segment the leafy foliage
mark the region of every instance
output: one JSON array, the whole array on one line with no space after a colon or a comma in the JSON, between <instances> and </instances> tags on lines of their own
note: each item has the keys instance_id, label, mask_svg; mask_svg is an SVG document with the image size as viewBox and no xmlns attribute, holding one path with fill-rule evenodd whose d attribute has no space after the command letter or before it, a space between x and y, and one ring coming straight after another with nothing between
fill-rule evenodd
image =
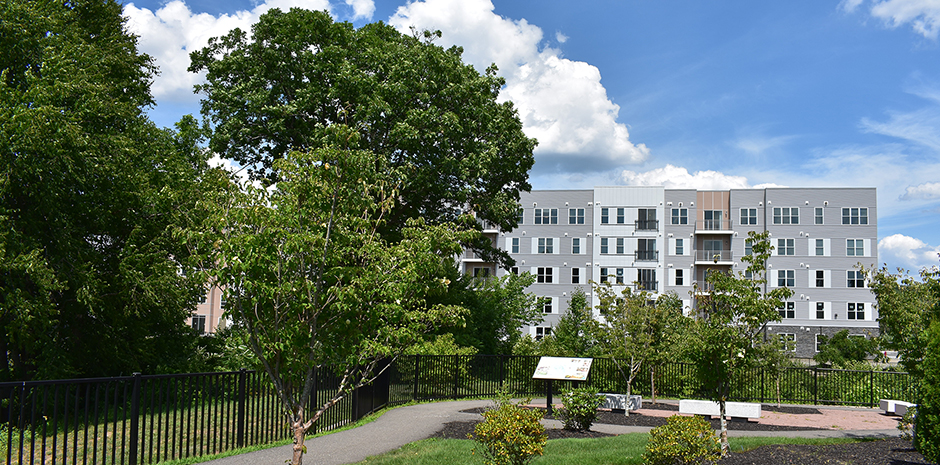
<instances>
[{"instance_id":1,"label":"leafy foliage","mask_svg":"<svg viewBox=\"0 0 940 465\"><path fill-rule=\"evenodd\" d=\"M190 355L180 348L196 345L195 334L183 324L205 289L194 273L185 273L187 253L171 232L197 222L195 206L210 192L217 176L206 166L206 154L196 146L201 132L191 117L182 119L175 132L156 128L141 111L153 103L149 88L154 69L150 56L137 52L136 38L126 31L119 3L109 0L79 0L66 2L3 0L0 27L0 324L0 380L129 374L134 371L161 372L187 369Z\"/></svg>"},{"instance_id":2,"label":"leafy foliage","mask_svg":"<svg viewBox=\"0 0 940 465\"><path fill-rule=\"evenodd\" d=\"M562 402L564 407L559 412L560 418L564 424L564 429L571 430L590 430L590 429L597 417L597 410L603 401L598 395L598 390L593 388L584 387L571 390L562 394Z\"/></svg>"},{"instance_id":3,"label":"leafy foliage","mask_svg":"<svg viewBox=\"0 0 940 465\"><path fill-rule=\"evenodd\" d=\"M590 329L593 320L590 307L583 289L579 287L572 291L568 304L567 310L553 329L552 333L538 342L540 353L547 356L576 357L590 356L595 346Z\"/></svg>"},{"instance_id":4,"label":"leafy foliage","mask_svg":"<svg viewBox=\"0 0 940 465\"><path fill-rule=\"evenodd\" d=\"M481 73L461 61L462 48L444 49L432 43L441 33L425 32L421 37L405 35L380 22L355 29L351 23L334 23L327 12L293 8L288 13L274 8L260 18L249 34L239 29L209 41L207 48L191 53L193 72L205 71L207 83L197 87L205 96L202 110L216 128L210 140L211 150L248 168L255 179L278 180L275 162L293 150L304 151L323 146L332 125L353 126L361 135L348 148L369 151L386 160L400 181L399 201L387 215L383 233L395 236L409 218L423 217L430 223L457 222L463 209L470 208L477 218L509 231L515 227L520 191L529 191L528 172L534 162L532 152L537 142L524 136L521 123L511 103L496 101L504 80L496 75L495 66ZM507 254L491 248L489 241L476 237L470 244L489 255L511 262Z\"/></svg>"},{"instance_id":5,"label":"leafy foliage","mask_svg":"<svg viewBox=\"0 0 940 465\"><path fill-rule=\"evenodd\" d=\"M778 345L764 341L763 332L768 322L781 320L777 308L793 294L791 289L780 287L763 293L763 286L766 282L766 262L773 248L769 241L767 232L757 233L752 231L747 235L752 247L752 255L742 257L752 278L739 274L716 272L710 273L708 277L709 290L696 289L697 304L700 314L691 331L688 354L695 366L697 376L703 385L708 399L719 403L721 414L721 442L723 455L728 454L727 429L725 414L725 405L732 391L734 381L746 370L759 364L766 358L776 356Z\"/></svg>"},{"instance_id":6,"label":"leafy foliage","mask_svg":"<svg viewBox=\"0 0 940 465\"><path fill-rule=\"evenodd\" d=\"M929 461L940 464L940 320L935 320L928 329L928 344L926 348L926 355L923 362L924 374L921 390L921 395L916 409L914 446Z\"/></svg>"},{"instance_id":7,"label":"leafy foliage","mask_svg":"<svg viewBox=\"0 0 940 465\"><path fill-rule=\"evenodd\" d=\"M901 270L897 274L893 274L884 269L870 272L870 288L877 298L879 326L883 348L898 351L901 365L910 373L921 376L923 371L922 363L926 355L927 333L931 321L940 320L940 271L935 268L922 270L918 279Z\"/></svg>"},{"instance_id":8,"label":"leafy foliage","mask_svg":"<svg viewBox=\"0 0 940 465\"><path fill-rule=\"evenodd\" d=\"M547 439L544 428L540 422L543 416L543 411L535 409L526 409L504 399L494 408L483 412L484 421L476 425L471 437L478 445L486 465L522 465L531 461L535 456L542 455Z\"/></svg>"},{"instance_id":9,"label":"leafy foliage","mask_svg":"<svg viewBox=\"0 0 940 465\"><path fill-rule=\"evenodd\" d=\"M815 354L813 358L817 363L830 365L836 367L846 369L866 361L867 357L879 354L879 344L876 339L860 336L850 336L848 330L842 330L830 337L820 336L821 350Z\"/></svg>"},{"instance_id":10,"label":"leafy foliage","mask_svg":"<svg viewBox=\"0 0 940 465\"><path fill-rule=\"evenodd\" d=\"M675 415L668 418L665 425L655 428L650 431L649 439L643 457L646 464L653 465L672 465L687 464L717 461L721 455L718 440L715 436L710 424L698 416L683 416Z\"/></svg>"},{"instance_id":11,"label":"leafy foliage","mask_svg":"<svg viewBox=\"0 0 940 465\"><path fill-rule=\"evenodd\" d=\"M452 334L457 344L466 347L473 347L481 354L510 354L514 345L522 338L519 328L525 325L535 324L541 321L542 315L539 299L532 293L526 292L526 288L535 281L535 277L529 273L517 275L510 273L501 278L493 277L473 283L472 277L467 276L459 277L451 287L451 293L442 301L461 306L467 309L465 320L461 326L444 328Z\"/></svg>"}]
</instances>

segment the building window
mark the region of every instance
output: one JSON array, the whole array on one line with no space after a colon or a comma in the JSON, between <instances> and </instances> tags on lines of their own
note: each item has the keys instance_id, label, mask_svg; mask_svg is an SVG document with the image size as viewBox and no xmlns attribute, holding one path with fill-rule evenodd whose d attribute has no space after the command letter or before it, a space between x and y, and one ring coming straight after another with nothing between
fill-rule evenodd
<instances>
[{"instance_id":1,"label":"building window","mask_svg":"<svg viewBox=\"0 0 940 465\"><path fill-rule=\"evenodd\" d=\"M510 253L516 254L520 253L520 238L511 238L511 244Z\"/></svg>"},{"instance_id":2,"label":"building window","mask_svg":"<svg viewBox=\"0 0 940 465\"><path fill-rule=\"evenodd\" d=\"M784 302L784 304L782 307L778 307L778 312L781 318L788 318L792 319L795 318L795 302Z\"/></svg>"},{"instance_id":3,"label":"building window","mask_svg":"<svg viewBox=\"0 0 940 465\"><path fill-rule=\"evenodd\" d=\"M537 253L542 254L553 254L554 252L553 242L553 238L538 238Z\"/></svg>"},{"instance_id":4,"label":"building window","mask_svg":"<svg viewBox=\"0 0 940 465\"><path fill-rule=\"evenodd\" d=\"M825 271L823 270L815 270L815 287L820 288L825 287Z\"/></svg>"},{"instance_id":5,"label":"building window","mask_svg":"<svg viewBox=\"0 0 940 465\"><path fill-rule=\"evenodd\" d=\"M625 239L623 238L617 238L616 241L616 254L617 254L621 255L625 253Z\"/></svg>"},{"instance_id":6,"label":"building window","mask_svg":"<svg viewBox=\"0 0 940 465\"><path fill-rule=\"evenodd\" d=\"M688 209L684 208L673 208L671 211L671 224L676 225L683 225L688 224Z\"/></svg>"},{"instance_id":7,"label":"building window","mask_svg":"<svg viewBox=\"0 0 940 465\"><path fill-rule=\"evenodd\" d=\"M658 230L658 223L656 213L656 209L646 209L642 208L638 210L638 216L635 227L638 230L642 230L653 231Z\"/></svg>"},{"instance_id":8,"label":"building window","mask_svg":"<svg viewBox=\"0 0 940 465\"><path fill-rule=\"evenodd\" d=\"M524 222L523 223L524 215L524 209L522 208L518 208L517 211L517 224L521 226Z\"/></svg>"},{"instance_id":9,"label":"building window","mask_svg":"<svg viewBox=\"0 0 940 465\"><path fill-rule=\"evenodd\" d=\"M618 284L622 285L625 283L624 278L624 272L625 272L624 268L616 268L615 273L616 280L616 284Z\"/></svg>"},{"instance_id":10,"label":"building window","mask_svg":"<svg viewBox=\"0 0 940 465\"><path fill-rule=\"evenodd\" d=\"M864 241L861 239L846 239L846 256L865 256L864 247Z\"/></svg>"},{"instance_id":11,"label":"building window","mask_svg":"<svg viewBox=\"0 0 940 465\"><path fill-rule=\"evenodd\" d=\"M553 269L550 267L537 267L537 283L549 284L553 282Z\"/></svg>"},{"instance_id":12,"label":"building window","mask_svg":"<svg viewBox=\"0 0 940 465\"><path fill-rule=\"evenodd\" d=\"M609 254L609 238L601 238L600 241L600 254Z\"/></svg>"},{"instance_id":13,"label":"building window","mask_svg":"<svg viewBox=\"0 0 940 465\"><path fill-rule=\"evenodd\" d=\"M820 225L824 224L823 209L822 207L816 207L814 210L814 224L819 225Z\"/></svg>"},{"instance_id":14,"label":"building window","mask_svg":"<svg viewBox=\"0 0 940 465\"><path fill-rule=\"evenodd\" d=\"M675 254L678 255L684 255L684 239L680 238L676 238L678 239L675 239L675 250L676 250Z\"/></svg>"},{"instance_id":15,"label":"building window","mask_svg":"<svg viewBox=\"0 0 940 465\"><path fill-rule=\"evenodd\" d=\"M515 267L515 266L510 268L510 273L511 273L518 276L519 274L519 267Z\"/></svg>"},{"instance_id":16,"label":"building window","mask_svg":"<svg viewBox=\"0 0 940 465\"><path fill-rule=\"evenodd\" d=\"M571 271L571 283L574 284L580 284L580 268L572 268Z\"/></svg>"},{"instance_id":17,"label":"building window","mask_svg":"<svg viewBox=\"0 0 940 465\"><path fill-rule=\"evenodd\" d=\"M625 208L617 208L617 224L625 224Z\"/></svg>"},{"instance_id":18,"label":"building window","mask_svg":"<svg viewBox=\"0 0 940 465\"><path fill-rule=\"evenodd\" d=\"M757 209L751 208L752 209L744 208L740 208L740 225L757 225Z\"/></svg>"},{"instance_id":19,"label":"building window","mask_svg":"<svg viewBox=\"0 0 940 465\"><path fill-rule=\"evenodd\" d=\"M842 225L868 225L868 208L842 208Z\"/></svg>"},{"instance_id":20,"label":"building window","mask_svg":"<svg viewBox=\"0 0 940 465\"><path fill-rule=\"evenodd\" d=\"M682 269L676 269L675 272L675 286L683 286L684 284L684 270Z\"/></svg>"},{"instance_id":21,"label":"building window","mask_svg":"<svg viewBox=\"0 0 940 465\"><path fill-rule=\"evenodd\" d=\"M815 337L815 351L819 353L821 349L824 344L823 342L824 338L824 335L820 334L816 334Z\"/></svg>"},{"instance_id":22,"label":"building window","mask_svg":"<svg viewBox=\"0 0 940 465\"><path fill-rule=\"evenodd\" d=\"M816 319L825 319L825 303L823 302L817 302L816 305Z\"/></svg>"},{"instance_id":23,"label":"building window","mask_svg":"<svg viewBox=\"0 0 940 465\"><path fill-rule=\"evenodd\" d=\"M847 318L851 320L865 320L865 303L851 303L851 302L847 304Z\"/></svg>"},{"instance_id":24,"label":"building window","mask_svg":"<svg viewBox=\"0 0 940 465\"><path fill-rule=\"evenodd\" d=\"M787 351L796 352L796 342L795 333L778 333L778 339L780 342L783 351Z\"/></svg>"},{"instance_id":25,"label":"building window","mask_svg":"<svg viewBox=\"0 0 940 465\"><path fill-rule=\"evenodd\" d=\"M749 240L745 240L744 251L744 255L747 256L751 256L753 253L753 245L751 241Z\"/></svg>"},{"instance_id":26,"label":"building window","mask_svg":"<svg viewBox=\"0 0 940 465\"><path fill-rule=\"evenodd\" d=\"M777 255L787 256L791 256L795 255L795 239L778 239L777 250Z\"/></svg>"},{"instance_id":27,"label":"building window","mask_svg":"<svg viewBox=\"0 0 940 465\"><path fill-rule=\"evenodd\" d=\"M795 270L778 270L777 272L778 276L777 285L779 287L795 287Z\"/></svg>"},{"instance_id":28,"label":"building window","mask_svg":"<svg viewBox=\"0 0 940 465\"><path fill-rule=\"evenodd\" d=\"M638 269L638 275L637 286L639 290L657 291L656 273L656 269Z\"/></svg>"},{"instance_id":29,"label":"building window","mask_svg":"<svg viewBox=\"0 0 940 465\"><path fill-rule=\"evenodd\" d=\"M544 297L543 300L543 313L548 314L554 313L553 312L553 299L550 297Z\"/></svg>"},{"instance_id":30,"label":"building window","mask_svg":"<svg viewBox=\"0 0 940 465\"><path fill-rule=\"evenodd\" d=\"M206 304L208 300L208 291L202 295L200 299L200 304Z\"/></svg>"},{"instance_id":31,"label":"building window","mask_svg":"<svg viewBox=\"0 0 940 465\"><path fill-rule=\"evenodd\" d=\"M703 210L704 220L704 230L722 230L722 225L723 211L719 210Z\"/></svg>"},{"instance_id":32,"label":"building window","mask_svg":"<svg viewBox=\"0 0 940 465\"><path fill-rule=\"evenodd\" d=\"M581 254L581 238L572 238L572 244L571 253L574 254Z\"/></svg>"},{"instance_id":33,"label":"building window","mask_svg":"<svg viewBox=\"0 0 940 465\"><path fill-rule=\"evenodd\" d=\"M815 239L815 255L818 256L824 256L825 254L825 243L824 239Z\"/></svg>"},{"instance_id":34,"label":"building window","mask_svg":"<svg viewBox=\"0 0 940 465\"><path fill-rule=\"evenodd\" d=\"M601 268L600 271L600 276L599 278L601 283L606 283L608 280L608 276L609 276L608 272L608 268Z\"/></svg>"},{"instance_id":35,"label":"building window","mask_svg":"<svg viewBox=\"0 0 940 465\"><path fill-rule=\"evenodd\" d=\"M557 224L558 220L558 209L535 209L535 224Z\"/></svg>"},{"instance_id":36,"label":"building window","mask_svg":"<svg viewBox=\"0 0 940 465\"><path fill-rule=\"evenodd\" d=\"M535 340L540 340L547 336L550 336L552 332L552 327L535 327Z\"/></svg>"},{"instance_id":37,"label":"building window","mask_svg":"<svg viewBox=\"0 0 940 465\"><path fill-rule=\"evenodd\" d=\"M602 208L601 211L601 224L609 224L609 208Z\"/></svg>"},{"instance_id":38,"label":"building window","mask_svg":"<svg viewBox=\"0 0 940 465\"><path fill-rule=\"evenodd\" d=\"M651 261L658 260L658 254L656 248L656 239L648 239L640 238L638 241L638 246L636 252L636 260Z\"/></svg>"},{"instance_id":39,"label":"building window","mask_svg":"<svg viewBox=\"0 0 940 465\"><path fill-rule=\"evenodd\" d=\"M584 224L585 209L581 208L576 209L571 207L569 210L569 224Z\"/></svg>"},{"instance_id":40,"label":"building window","mask_svg":"<svg viewBox=\"0 0 940 465\"><path fill-rule=\"evenodd\" d=\"M862 271L850 270L847 273L847 288L865 288L864 278L864 274Z\"/></svg>"},{"instance_id":41,"label":"building window","mask_svg":"<svg viewBox=\"0 0 940 465\"><path fill-rule=\"evenodd\" d=\"M490 269L486 267L473 267L472 274L475 279L487 279L490 275Z\"/></svg>"},{"instance_id":42,"label":"building window","mask_svg":"<svg viewBox=\"0 0 940 465\"><path fill-rule=\"evenodd\" d=\"M206 315L192 315L192 327L197 333L202 334L206 333Z\"/></svg>"},{"instance_id":43,"label":"building window","mask_svg":"<svg viewBox=\"0 0 940 465\"><path fill-rule=\"evenodd\" d=\"M799 207L773 207L773 220L774 224L799 224Z\"/></svg>"}]
</instances>

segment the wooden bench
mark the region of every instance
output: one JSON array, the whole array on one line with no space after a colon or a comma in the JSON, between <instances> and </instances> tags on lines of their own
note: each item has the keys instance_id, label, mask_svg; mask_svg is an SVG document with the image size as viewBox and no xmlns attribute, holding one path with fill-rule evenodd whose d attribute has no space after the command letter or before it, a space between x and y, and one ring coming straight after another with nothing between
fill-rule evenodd
<instances>
[{"instance_id":1,"label":"wooden bench","mask_svg":"<svg viewBox=\"0 0 940 465\"><path fill-rule=\"evenodd\" d=\"M886 414L893 415L903 416L910 407L916 406L917 405L909 402L886 399L881 399L879 403L880 407Z\"/></svg>"},{"instance_id":2,"label":"wooden bench","mask_svg":"<svg viewBox=\"0 0 940 465\"><path fill-rule=\"evenodd\" d=\"M642 397L638 395L631 395L628 400L626 395L621 394L599 393L598 395L604 398L604 401L599 408L615 410L628 410L633 411L642 408Z\"/></svg>"},{"instance_id":3,"label":"wooden bench","mask_svg":"<svg viewBox=\"0 0 940 465\"><path fill-rule=\"evenodd\" d=\"M679 405L679 412L683 414L688 414L714 416L720 416L720 406L718 402L699 400L680 400ZM761 416L761 404L757 403L733 402L726 402L726 416L735 419L759 419Z\"/></svg>"}]
</instances>

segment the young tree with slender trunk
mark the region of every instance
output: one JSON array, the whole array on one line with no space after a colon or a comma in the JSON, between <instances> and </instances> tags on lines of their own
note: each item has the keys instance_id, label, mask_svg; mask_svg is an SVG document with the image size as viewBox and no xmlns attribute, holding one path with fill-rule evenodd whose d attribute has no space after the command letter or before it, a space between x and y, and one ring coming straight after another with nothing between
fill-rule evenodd
<instances>
[{"instance_id":1,"label":"young tree with slender trunk","mask_svg":"<svg viewBox=\"0 0 940 465\"><path fill-rule=\"evenodd\" d=\"M726 417L726 404L732 392L734 380L747 370L758 365L770 355L779 350L779 345L774 341L767 341L764 334L768 322L781 320L777 308L792 295L792 290L781 286L765 292L767 261L773 249L767 232L758 233L752 231L747 235L752 247L752 254L741 258L746 263L750 278L742 273L709 273L707 281L710 286L708 290L696 288L694 292L698 314L689 337L688 354L695 365L697 377L704 386L709 399L719 404L721 429L720 436L723 456L729 453Z\"/></svg>"}]
</instances>

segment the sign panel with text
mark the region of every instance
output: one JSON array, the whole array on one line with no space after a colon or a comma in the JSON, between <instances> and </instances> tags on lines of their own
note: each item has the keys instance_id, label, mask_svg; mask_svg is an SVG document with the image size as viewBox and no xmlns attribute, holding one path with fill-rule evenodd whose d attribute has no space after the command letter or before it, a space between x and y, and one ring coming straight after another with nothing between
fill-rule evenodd
<instances>
[{"instance_id":1,"label":"sign panel with text","mask_svg":"<svg viewBox=\"0 0 940 465\"><path fill-rule=\"evenodd\" d=\"M541 357L537 367L533 375L533 379L557 380L576 381L586 381L588 377L593 358L547 357Z\"/></svg>"}]
</instances>

